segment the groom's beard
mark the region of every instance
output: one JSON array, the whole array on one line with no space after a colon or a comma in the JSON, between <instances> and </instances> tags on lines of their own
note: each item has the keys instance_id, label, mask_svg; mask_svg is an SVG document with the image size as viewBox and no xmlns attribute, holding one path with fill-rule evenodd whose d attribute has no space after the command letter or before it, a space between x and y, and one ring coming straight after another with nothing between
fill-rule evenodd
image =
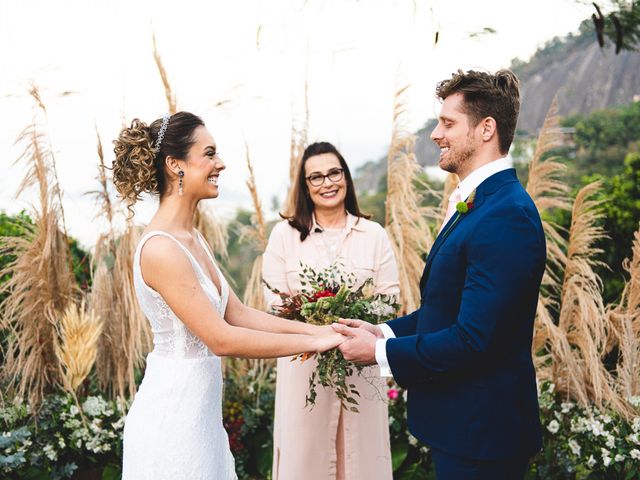
<instances>
[{"instance_id":1,"label":"groom's beard","mask_svg":"<svg viewBox=\"0 0 640 480\"><path fill-rule=\"evenodd\" d=\"M475 154L476 150L471 137L468 137L464 145L460 147L455 147L451 145L447 156L440 164L440 168L448 172L457 174L465 169L465 163L467 163L471 157Z\"/></svg>"}]
</instances>

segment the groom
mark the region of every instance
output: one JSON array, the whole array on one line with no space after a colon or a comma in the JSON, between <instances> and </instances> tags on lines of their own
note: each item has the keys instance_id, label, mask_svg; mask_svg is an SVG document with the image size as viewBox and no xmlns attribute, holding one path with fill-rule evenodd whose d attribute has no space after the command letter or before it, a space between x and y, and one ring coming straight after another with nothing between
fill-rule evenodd
<instances>
[{"instance_id":1,"label":"groom","mask_svg":"<svg viewBox=\"0 0 640 480\"><path fill-rule=\"evenodd\" d=\"M435 92L443 104L438 123L430 138L441 148L439 164L442 169L458 175L460 183L451 196L445 222L428 256L420 284L422 305L414 312L379 326L355 320L343 320L333 328L349 337L339 348L347 359L363 364L377 363L383 372L388 368L398 384L408 390L408 418L411 434L430 446L438 480L514 480L523 478L529 460L541 447L535 372L531 355L532 334L540 284L546 261L545 237L535 205L518 180L506 157L514 135L519 108L519 81L511 71L502 70L492 74L473 71L459 72L438 84Z\"/></svg>"}]
</instances>

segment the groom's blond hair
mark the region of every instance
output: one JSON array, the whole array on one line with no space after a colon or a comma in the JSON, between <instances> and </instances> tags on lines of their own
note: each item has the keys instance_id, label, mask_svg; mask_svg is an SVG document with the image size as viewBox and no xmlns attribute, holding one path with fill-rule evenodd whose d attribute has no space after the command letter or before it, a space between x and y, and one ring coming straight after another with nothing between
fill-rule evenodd
<instances>
[{"instance_id":1,"label":"groom's blond hair","mask_svg":"<svg viewBox=\"0 0 640 480\"><path fill-rule=\"evenodd\" d=\"M487 117L491 117L496 121L500 153L507 154L514 137L520 105L519 81L515 74L509 70L503 68L494 74L470 70L466 72L459 70L449 79L439 82L436 88L436 96L443 101L449 96L456 93L462 93L464 101L463 107L470 120L473 127L477 126L480 121Z\"/></svg>"}]
</instances>

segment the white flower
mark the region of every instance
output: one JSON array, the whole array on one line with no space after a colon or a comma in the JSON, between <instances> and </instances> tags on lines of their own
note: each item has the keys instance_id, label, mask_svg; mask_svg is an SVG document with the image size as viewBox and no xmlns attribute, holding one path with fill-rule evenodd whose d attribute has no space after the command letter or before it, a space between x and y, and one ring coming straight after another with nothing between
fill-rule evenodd
<instances>
[{"instance_id":1,"label":"white flower","mask_svg":"<svg viewBox=\"0 0 640 480\"><path fill-rule=\"evenodd\" d=\"M72 415L70 416L75 416L79 414L80 411L76 405L72 405L69 410L69 413Z\"/></svg>"},{"instance_id":2,"label":"white flower","mask_svg":"<svg viewBox=\"0 0 640 480\"><path fill-rule=\"evenodd\" d=\"M640 407L640 396L632 396L628 398L629 403L633 406L637 408L638 407Z\"/></svg>"},{"instance_id":3,"label":"white flower","mask_svg":"<svg viewBox=\"0 0 640 480\"><path fill-rule=\"evenodd\" d=\"M564 414L568 413L575 405L574 403L570 402L562 402L561 405L561 412Z\"/></svg>"},{"instance_id":4,"label":"white flower","mask_svg":"<svg viewBox=\"0 0 640 480\"><path fill-rule=\"evenodd\" d=\"M553 434L557 433L560 427L559 423L555 420L552 420L548 425L547 427L548 431L552 433Z\"/></svg>"},{"instance_id":5,"label":"white flower","mask_svg":"<svg viewBox=\"0 0 640 480\"><path fill-rule=\"evenodd\" d=\"M635 433L626 437L627 441L631 443L634 443L640 445L640 439L637 433Z\"/></svg>"},{"instance_id":6,"label":"white flower","mask_svg":"<svg viewBox=\"0 0 640 480\"><path fill-rule=\"evenodd\" d=\"M600 421L594 419L590 419L588 422L587 427L589 431L590 429L595 436L599 436L604 435L605 432L604 427Z\"/></svg>"},{"instance_id":7,"label":"white flower","mask_svg":"<svg viewBox=\"0 0 640 480\"><path fill-rule=\"evenodd\" d=\"M94 396L89 396L82 406L83 410L87 415L95 417L104 414L107 409L107 402L103 398Z\"/></svg>"},{"instance_id":8,"label":"white flower","mask_svg":"<svg viewBox=\"0 0 640 480\"><path fill-rule=\"evenodd\" d=\"M409 434L408 437L408 441L410 445L415 446L418 444L418 441L413 435Z\"/></svg>"},{"instance_id":9,"label":"white flower","mask_svg":"<svg viewBox=\"0 0 640 480\"><path fill-rule=\"evenodd\" d=\"M615 438L610 433L606 433L605 436L606 436L606 440L605 444L607 447L612 449L615 448Z\"/></svg>"},{"instance_id":10,"label":"white flower","mask_svg":"<svg viewBox=\"0 0 640 480\"><path fill-rule=\"evenodd\" d=\"M639 433L640 433L640 417L635 417L632 422L632 428L634 432Z\"/></svg>"},{"instance_id":11,"label":"white flower","mask_svg":"<svg viewBox=\"0 0 640 480\"><path fill-rule=\"evenodd\" d=\"M3 432L2 435L3 437L8 438L12 436L12 432L10 431L5 431L7 432Z\"/></svg>"},{"instance_id":12,"label":"white flower","mask_svg":"<svg viewBox=\"0 0 640 480\"><path fill-rule=\"evenodd\" d=\"M624 461L625 457L625 456L620 454L616 454L615 458L614 456L614 461L616 462L620 462Z\"/></svg>"},{"instance_id":13,"label":"white flower","mask_svg":"<svg viewBox=\"0 0 640 480\"><path fill-rule=\"evenodd\" d=\"M54 448L51 444L47 444L43 449L43 451L49 460L54 461L56 461L58 457L57 453Z\"/></svg>"},{"instance_id":14,"label":"white flower","mask_svg":"<svg viewBox=\"0 0 640 480\"><path fill-rule=\"evenodd\" d=\"M605 448L601 448L601 452L604 466L607 467L608 467L611 462L610 452L606 449Z\"/></svg>"},{"instance_id":15,"label":"white flower","mask_svg":"<svg viewBox=\"0 0 640 480\"><path fill-rule=\"evenodd\" d=\"M605 467L607 467L609 466L611 462L611 458L609 457L603 456L603 463Z\"/></svg>"},{"instance_id":16,"label":"white flower","mask_svg":"<svg viewBox=\"0 0 640 480\"><path fill-rule=\"evenodd\" d=\"M630 452L630 455L632 459L639 460L640 458L640 450L636 449L632 449Z\"/></svg>"},{"instance_id":17,"label":"white flower","mask_svg":"<svg viewBox=\"0 0 640 480\"><path fill-rule=\"evenodd\" d=\"M581 448L581 447L576 440L572 439L573 440L570 440L568 444L571 450L576 456L580 456Z\"/></svg>"},{"instance_id":18,"label":"white flower","mask_svg":"<svg viewBox=\"0 0 640 480\"><path fill-rule=\"evenodd\" d=\"M587 461L587 465L590 469L591 468L597 463L592 454L588 459Z\"/></svg>"},{"instance_id":19,"label":"white flower","mask_svg":"<svg viewBox=\"0 0 640 480\"><path fill-rule=\"evenodd\" d=\"M562 414L560 412L556 411L554 413L553 411L555 418L559 421L563 420L562 419Z\"/></svg>"},{"instance_id":20,"label":"white flower","mask_svg":"<svg viewBox=\"0 0 640 480\"><path fill-rule=\"evenodd\" d=\"M555 384L554 383L550 383L548 386L547 391L549 393L553 393L555 388Z\"/></svg>"}]
</instances>

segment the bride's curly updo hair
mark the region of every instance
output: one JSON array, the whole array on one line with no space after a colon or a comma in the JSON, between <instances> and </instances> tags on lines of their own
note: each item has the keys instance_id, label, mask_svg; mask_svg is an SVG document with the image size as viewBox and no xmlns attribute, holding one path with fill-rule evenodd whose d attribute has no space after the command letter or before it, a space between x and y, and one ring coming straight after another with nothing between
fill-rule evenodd
<instances>
[{"instance_id":1,"label":"bride's curly updo hair","mask_svg":"<svg viewBox=\"0 0 640 480\"><path fill-rule=\"evenodd\" d=\"M199 116L186 112L179 112L170 116L165 132L158 149L156 146L163 119L159 118L148 125L138 119L133 120L130 127L123 128L114 143L115 160L112 165L114 184L119 194L125 200L131 216L133 216L133 206L143 192L163 196L166 191L168 183L165 167L165 159L169 156L179 159L186 159L189 151L195 142L195 129L205 124Z\"/></svg>"}]
</instances>

